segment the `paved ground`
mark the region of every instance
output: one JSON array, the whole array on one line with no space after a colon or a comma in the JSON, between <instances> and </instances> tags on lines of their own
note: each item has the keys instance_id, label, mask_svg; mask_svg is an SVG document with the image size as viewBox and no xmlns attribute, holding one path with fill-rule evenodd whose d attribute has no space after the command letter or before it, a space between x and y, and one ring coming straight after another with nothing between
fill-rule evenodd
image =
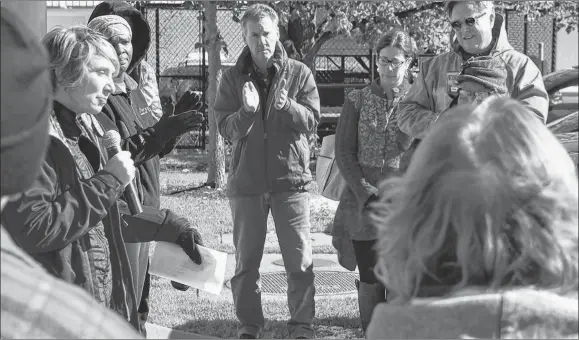
<instances>
[{"instance_id":1,"label":"paved ground","mask_svg":"<svg viewBox=\"0 0 579 340\"><path fill-rule=\"evenodd\" d=\"M314 264L314 272L323 271L330 271L349 272L348 270L339 265L336 254L313 254ZM283 266L279 261L283 261L281 254L264 254L261 262L260 269L260 273L277 272L282 272L285 270ZM228 282L234 274L235 270L235 259L233 254L228 254L227 259L227 263L225 273L225 285L222 290L219 297L232 299L231 290L227 287L229 286ZM320 233L318 234L313 234L314 244L322 244L322 242L329 242L331 245L331 237ZM265 294L263 298L286 298L285 294L279 295ZM200 291L198 295L210 298L218 298L214 295ZM339 297L350 296L348 295L355 296L355 292L343 295ZM224 243L226 242L224 234Z\"/></svg>"},{"instance_id":2,"label":"paved ground","mask_svg":"<svg viewBox=\"0 0 579 340\"><path fill-rule=\"evenodd\" d=\"M153 324L148 323L146 324L147 334L147 339L218 339L207 335L203 335L192 333L175 330Z\"/></svg>"}]
</instances>

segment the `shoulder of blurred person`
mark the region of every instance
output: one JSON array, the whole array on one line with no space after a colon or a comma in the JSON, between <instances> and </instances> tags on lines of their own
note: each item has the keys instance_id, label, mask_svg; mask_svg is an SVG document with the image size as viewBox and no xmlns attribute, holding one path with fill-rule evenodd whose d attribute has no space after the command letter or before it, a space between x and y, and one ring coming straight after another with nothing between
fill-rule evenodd
<instances>
[{"instance_id":1,"label":"shoulder of blurred person","mask_svg":"<svg viewBox=\"0 0 579 340\"><path fill-rule=\"evenodd\" d=\"M442 298L416 298L407 304L396 304L396 300L379 304L374 311L367 335L368 339L385 339L422 338L447 339L470 338L507 338L534 339L559 338L578 334L578 302L576 297L569 297L550 291L525 288L494 292L478 288L469 288Z\"/></svg>"},{"instance_id":2,"label":"shoulder of blurred person","mask_svg":"<svg viewBox=\"0 0 579 340\"><path fill-rule=\"evenodd\" d=\"M97 338L122 339L143 338L130 324L119 315L113 311L100 304L79 287L73 285L56 278L50 274L14 243L6 230L1 226L0 248L2 290L0 290L1 298L1 323L0 332L2 338L46 338L57 339L74 338L93 339Z\"/></svg>"}]
</instances>

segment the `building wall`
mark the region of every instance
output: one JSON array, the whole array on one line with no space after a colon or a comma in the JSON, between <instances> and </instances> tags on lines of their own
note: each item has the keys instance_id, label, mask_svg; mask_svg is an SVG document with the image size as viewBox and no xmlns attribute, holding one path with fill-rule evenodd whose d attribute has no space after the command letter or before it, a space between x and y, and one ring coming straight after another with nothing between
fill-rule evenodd
<instances>
[{"instance_id":1,"label":"building wall","mask_svg":"<svg viewBox=\"0 0 579 340\"><path fill-rule=\"evenodd\" d=\"M578 31L574 31L569 34L563 29L557 32L557 44L556 48L557 52L556 67L557 70L561 69L570 68L575 65L579 65L579 46L578 41L579 35Z\"/></svg>"},{"instance_id":2,"label":"building wall","mask_svg":"<svg viewBox=\"0 0 579 340\"><path fill-rule=\"evenodd\" d=\"M73 25L80 25L78 24L86 25L91 14L93 9L94 8L70 8L66 9L60 8L47 8L47 16L46 25L48 30L56 26L62 26L67 27Z\"/></svg>"}]
</instances>

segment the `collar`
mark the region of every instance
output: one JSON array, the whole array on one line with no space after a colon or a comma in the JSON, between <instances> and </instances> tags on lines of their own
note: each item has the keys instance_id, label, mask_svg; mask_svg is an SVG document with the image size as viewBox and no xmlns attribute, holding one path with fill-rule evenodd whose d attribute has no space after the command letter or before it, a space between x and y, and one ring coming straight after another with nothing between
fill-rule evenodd
<instances>
[{"instance_id":1,"label":"collar","mask_svg":"<svg viewBox=\"0 0 579 340\"><path fill-rule=\"evenodd\" d=\"M138 83L131 77L125 72L121 77L122 78L116 78L114 82L115 88L112 94L116 95L121 93L128 94L128 92L133 91L138 88Z\"/></svg>"},{"instance_id":2,"label":"collar","mask_svg":"<svg viewBox=\"0 0 579 340\"><path fill-rule=\"evenodd\" d=\"M252 73L254 69L253 62L249 48L246 46L242 51L236 63L235 67L243 74L248 74ZM274 67L274 71L278 72L284 68L286 63L287 63L288 57L282 44L278 41L274 52L273 59L272 67Z\"/></svg>"},{"instance_id":3,"label":"collar","mask_svg":"<svg viewBox=\"0 0 579 340\"><path fill-rule=\"evenodd\" d=\"M387 97L381 85L380 84L380 78L378 77L372 82L370 86L372 93L382 98L387 98ZM401 97L407 93L410 88L411 84L409 83L407 78L405 77L403 82L400 86L396 88L397 90L393 90L394 94L394 98L396 98Z\"/></svg>"},{"instance_id":4,"label":"collar","mask_svg":"<svg viewBox=\"0 0 579 340\"><path fill-rule=\"evenodd\" d=\"M63 133L66 138L76 142L78 141L82 133L82 131L78 124L78 120L79 116L77 114L60 103L54 100L53 108L57 121L61 128Z\"/></svg>"},{"instance_id":5,"label":"collar","mask_svg":"<svg viewBox=\"0 0 579 340\"><path fill-rule=\"evenodd\" d=\"M53 106L54 115L61 130L64 137L73 142L77 142L83 134L88 138L87 134L95 135L102 138L104 135L104 130L94 115L85 113L77 114L55 100ZM82 125L85 128L81 128Z\"/></svg>"}]
</instances>

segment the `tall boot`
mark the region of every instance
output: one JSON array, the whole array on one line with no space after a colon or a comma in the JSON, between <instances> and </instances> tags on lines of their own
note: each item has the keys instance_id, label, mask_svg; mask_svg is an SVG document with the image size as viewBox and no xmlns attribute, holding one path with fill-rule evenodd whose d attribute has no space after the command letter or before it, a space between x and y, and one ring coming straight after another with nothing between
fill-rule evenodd
<instances>
[{"instance_id":1,"label":"tall boot","mask_svg":"<svg viewBox=\"0 0 579 340\"><path fill-rule=\"evenodd\" d=\"M363 332L365 333L369 323L370 323L373 311L377 304L385 301L385 289L383 285L379 283L373 283L359 282L358 291L358 298L360 317Z\"/></svg>"}]
</instances>

